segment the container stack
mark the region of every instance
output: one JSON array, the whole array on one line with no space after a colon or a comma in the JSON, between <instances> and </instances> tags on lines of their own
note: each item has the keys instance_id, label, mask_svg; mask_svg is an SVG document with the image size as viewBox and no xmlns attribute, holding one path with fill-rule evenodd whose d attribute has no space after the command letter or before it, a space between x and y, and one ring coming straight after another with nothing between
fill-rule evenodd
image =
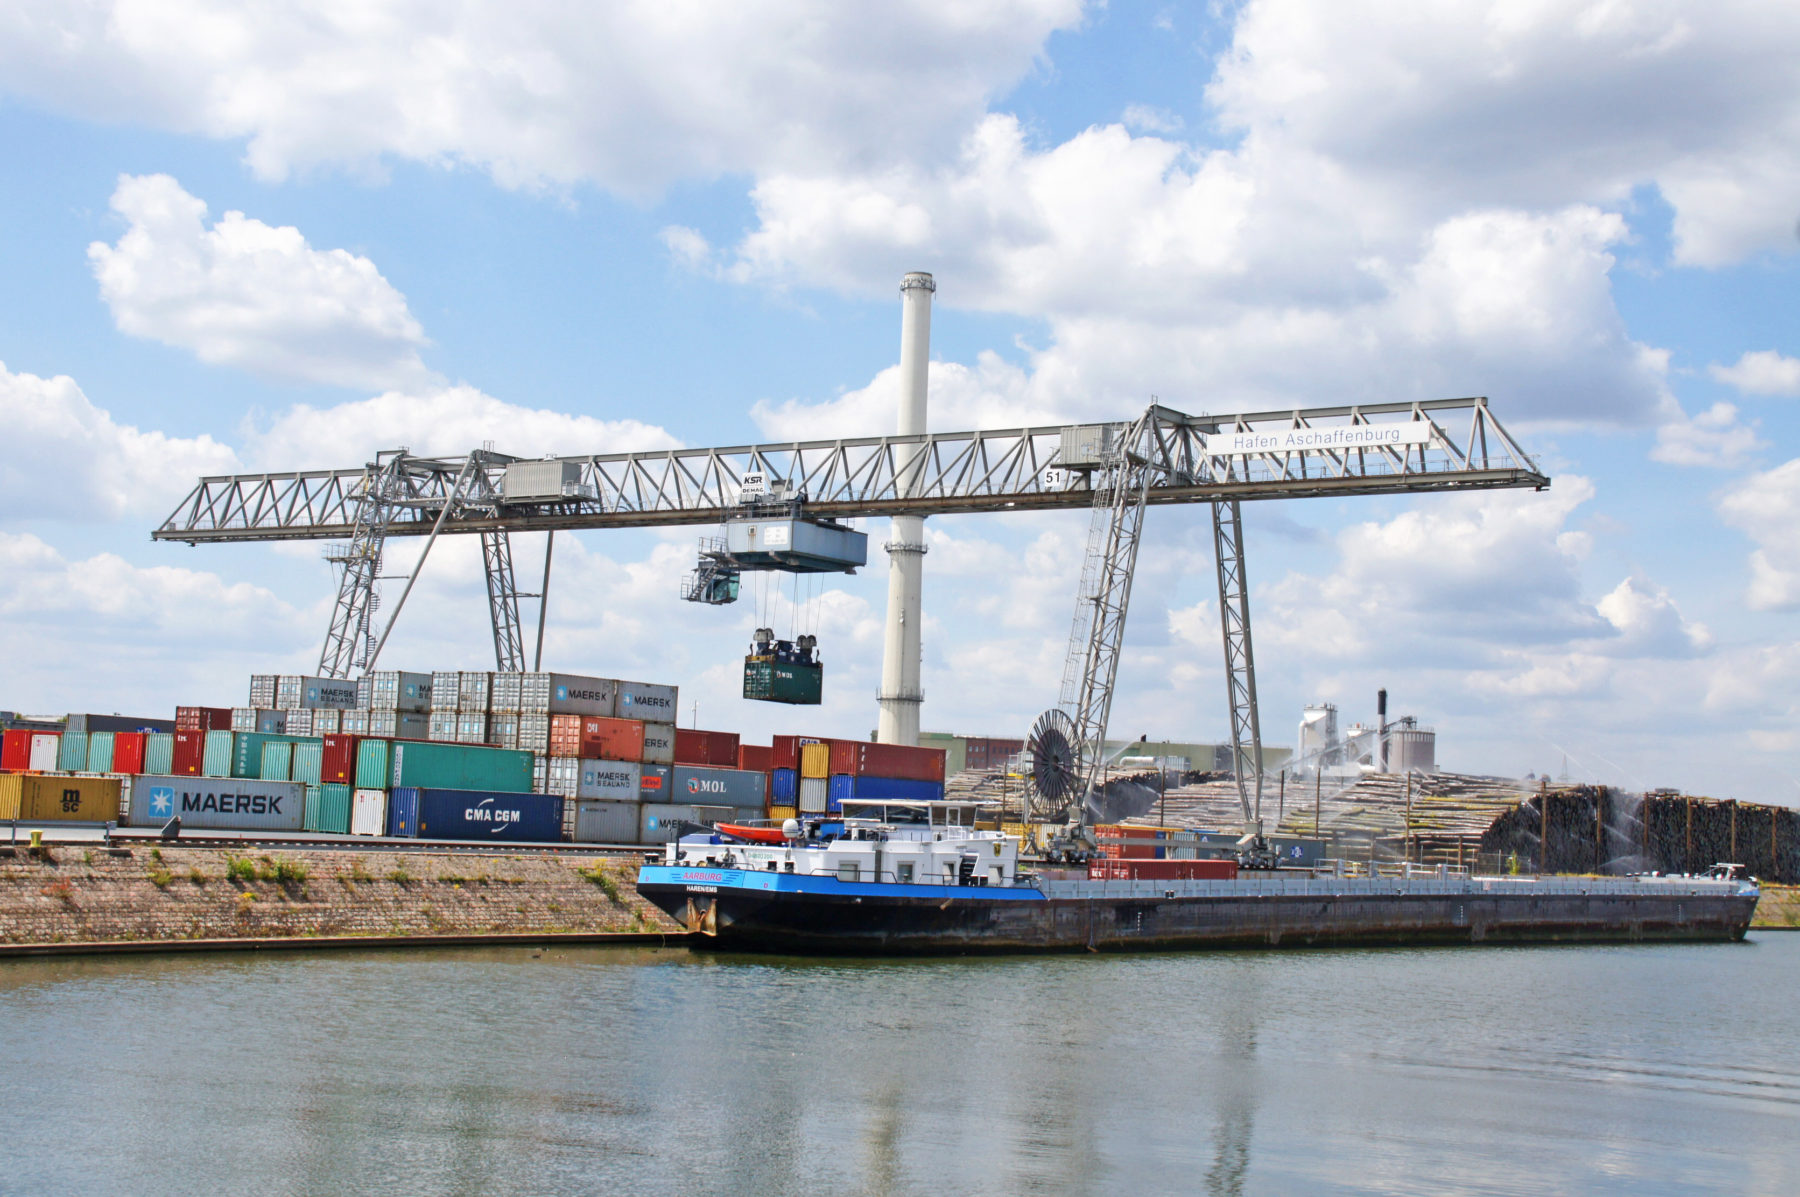
<instances>
[{"instance_id":1,"label":"container stack","mask_svg":"<svg viewBox=\"0 0 1800 1197\"><path fill-rule=\"evenodd\" d=\"M837 813L845 799L938 800L944 798L945 750L858 741L797 736L775 736L768 757L770 784L769 818L782 819L799 815Z\"/></svg>"}]
</instances>

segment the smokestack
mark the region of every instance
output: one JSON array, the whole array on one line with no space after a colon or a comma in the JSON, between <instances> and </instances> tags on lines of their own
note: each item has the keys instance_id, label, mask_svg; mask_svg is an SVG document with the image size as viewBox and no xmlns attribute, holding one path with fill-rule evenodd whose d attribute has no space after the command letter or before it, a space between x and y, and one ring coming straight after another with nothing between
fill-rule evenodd
<instances>
[{"instance_id":1,"label":"smokestack","mask_svg":"<svg viewBox=\"0 0 1800 1197\"><path fill-rule=\"evenodd\" d=\"M1377 715L1377 730L1378 734L1376 768L1378 773L1386 773L1388 756L1387 715L1387 691L1382 687L1378 692Z\"/></svg>"},{"instance_id":2,"label":"smokestack","mask_svg":"<svg viewBox=\"0 0 1800 1197\"><path fill-rule=\"evenodd\" d=\"M919 743L921 690L922 560L925 550L922 516L895 516L891 522L891 540L885 545L891 562L877 737L880 742L915 746ZM903 301L897 434L904 436L924 434L926 427L931 301L936 286L930 273L915 272L905 275L900 286ZM907 497L917 488L909 472L919 456L918 446L900 448L895 457L898 497Z\"/></svg>"}]
</instances>

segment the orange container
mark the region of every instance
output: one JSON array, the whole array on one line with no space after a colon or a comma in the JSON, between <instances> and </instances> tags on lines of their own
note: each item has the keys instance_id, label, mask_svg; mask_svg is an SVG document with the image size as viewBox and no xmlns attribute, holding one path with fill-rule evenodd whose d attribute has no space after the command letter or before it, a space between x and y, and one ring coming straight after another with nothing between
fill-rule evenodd
<instances>
[{"instance_id":1,"label":"orange container","mask_svg":"<svg viewBox=\"0 0 1800 1197\"><path fill-rule=\"evenodd\" d=\"M642 761L644 745L644 725L641 721L593 716L580 716L579 752L573 754L583 758L633 762Z\"/></svg>"}]
</instances>

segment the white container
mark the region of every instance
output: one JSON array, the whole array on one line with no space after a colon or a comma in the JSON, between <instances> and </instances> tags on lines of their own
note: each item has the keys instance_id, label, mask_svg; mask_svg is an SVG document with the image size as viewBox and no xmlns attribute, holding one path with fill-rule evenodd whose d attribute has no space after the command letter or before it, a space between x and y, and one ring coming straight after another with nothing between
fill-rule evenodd
<instances>
[{"instance_id":1,"label":"white container","mask_svg":"<svg viewBox=\"0 0 1800 1197\"><path fill-rule=\"evenodd\" d=\"M318 736L339 734L345 712L339 710L317 709L311 712L311 735Z\"/></svg>"},{"instance_id":2,"label":"white container","mask_svg":"<svg viewBox=\"0 0 1800 1197\"><path fill-rule=\"evenodd\" d=\"M310 736L318 734L315 730L314 710L309 707L284 710L284 734L299 736Z\"/></svg>"},{"instance_id":3,"label":"white container","mask_svg":"<svg viewBox=\"0 0 1800 1197\"><path fill-rule=\"evenodd\" d=\"M398 711L424 713L430 710L433 691L433 674L397 671L377 671L366 676L358 682L358 706L372 710Z\"/></svg>"},{"instance_id":4,"label":"white container","mask_svg":"<svg viewBox=\"0 0 1800 1197\"><path fill-rule=\"evenodd\" d=\"M365 734L400 739L437 739L430 732L431 723L437 716L432 714L386 711L366 712ZM453 736L457 717L456 712L447 712ZM351 713L345 712L343 718L347 721Z\"/></svg>"},{"instance_id":5,"label":"white container","mask_svg":"<svg viewBox=\"0 0 1800 1197\"><path fill-rule=\"evenodd\" d=\"M429 701L431 711L454 711L458 708L461 673L455 671L436 671L431 676L431 691Z\"/></svg>"},{"instance_id":6,"label":"white container","mask_svg":"<svg viewBox=\"0 0 1800 1197\"><path fill-rule=\"evenodd\" d=\"M247 779L152 775L141 777L134 786L132 819L135 825L160 826L174 816L180 816L183 828L297 831L303 827L305 785L301 783Z\"/></svg>"},{"instance_id":7,"label":"white container","mask_svg":"<svg viewBox=\"0 0 1800 1197\"><path fill-rule=\"evenodd\" d=\"M801 778L799 782L798 801L799 812L813 814L822 814L827 812L828 791L828 778Z\"/></svg>"},{"instance_id":8,"label":"white container","mask_svg":"<svg viewBox=\"0 0 1800 1197\"><path fill-rule=\"evenodd\" d=\"M676 838L680 822L712 824L722 821L729 822L740 814L734 808L718 806L678 805L654 803L640 805L639 842L645 844L667 843Z\"/></svg>"},{"instance_id":9,"label":"white container","mask_svg":"<svg viewBox=\"0 0 1800 1197\"><path fill-rule=\"evenodd\" d=\"M640 804L634 801L581 800L573 804L575 811L573 838L576 842L616 844L634 844L640 842Z\"/></svg>"},{"instance_id":10,"label":"white container","mask_svg":"<svg viewBox=\"0 0 1800 1197\"><path fill-rule=\"evenodd\" d=\"M617 717L659 723L675 723L678 711L678 692L677 687L619 680L616 684L617 695L615 709L611 713Z\"/></svg>"},{"instance_id":11,"label":"white container","mask_svg":"<svg viewBox=\"0 0 1800 1197\"><path fill-rule=\"evenodd\" d=\"M272 708L277 705L276 700L280 679L279 675L251 675L248 704L252 708Z\"/></svg>"},{"instance_id":12,"label":"white container","mask_svg":"<svg viewBox=\"0 0 1800 1197\"><path fill-rule=\"evenodd\" d=\"M580 762L580 774L576 796L581 799L604 799L635 804L639 800L641 784L641 766L637 763L583 758Z\"/></svg>"},{"instance_id":13,"label":"white container","mask_svg":"<svg viewBox=\"0 0 1800 1197\"><path fill-rule=\"evenodd\" d=\"M353 792L350 831L352 835L380 836L386 834L387 792L379 789L358 789Z\"/></svg>"},{"instance_id":14,"label":"white container","mask_svg":"<svg viewBox=\"0 0 1800 1197\"><path fill-rule=\"evenodd\" d=\"M580 781L581 761L574 757L549 757L547 761L546 775L542 792L571 799L576 797Z\"/></svg>"},{"instance_id":15,"label":"white container","mask_svg":"<svg viewBox=\"0 0 1800 1197\"><path fill-rule=\"evenodd\" d=\"M642 758L645 763L662 764L672 764L674 755L675 725L671 723L646 723Z\"/></svg>"},{"instance_id":16,"label":"white container","mask_svg":"<svg viewBox=\"0 0 1800 1197\"><path fill-rule=\"evenodd\" d=\"M28 767L33 772L55 772L57 766L60 743L60 736L53 733L37 733L31 737Z\"/></svg>"}]
</instances>

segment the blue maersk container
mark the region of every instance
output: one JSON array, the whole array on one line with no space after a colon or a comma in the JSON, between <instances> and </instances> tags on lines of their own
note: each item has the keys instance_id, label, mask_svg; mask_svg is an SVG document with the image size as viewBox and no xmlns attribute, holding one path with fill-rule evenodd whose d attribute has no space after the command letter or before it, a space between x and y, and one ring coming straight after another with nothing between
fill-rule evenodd
<instances>
[{"instance_id":1,"label":"blue maersk container","mask_svg":"<svg viewBox=\"0 0 1800 1197\"><path fill-rule=\"evenodd\" d=\"M452 840L554 842L561 840L564 800L559 796L523 793L398 787L389 792L387 830L389 836Z\"/></svg>"},{"instance_id":2,"label":"blue maersk container","mask_svg":"<svg viewBox=\"0 0 1800 1197\"><path fill-rule=\"evenodd\" d=\"M778 805L794 805L797 800L797 770L790 768L775 768L770 772L770 803Z\"/></svg>"}]
</instances>

